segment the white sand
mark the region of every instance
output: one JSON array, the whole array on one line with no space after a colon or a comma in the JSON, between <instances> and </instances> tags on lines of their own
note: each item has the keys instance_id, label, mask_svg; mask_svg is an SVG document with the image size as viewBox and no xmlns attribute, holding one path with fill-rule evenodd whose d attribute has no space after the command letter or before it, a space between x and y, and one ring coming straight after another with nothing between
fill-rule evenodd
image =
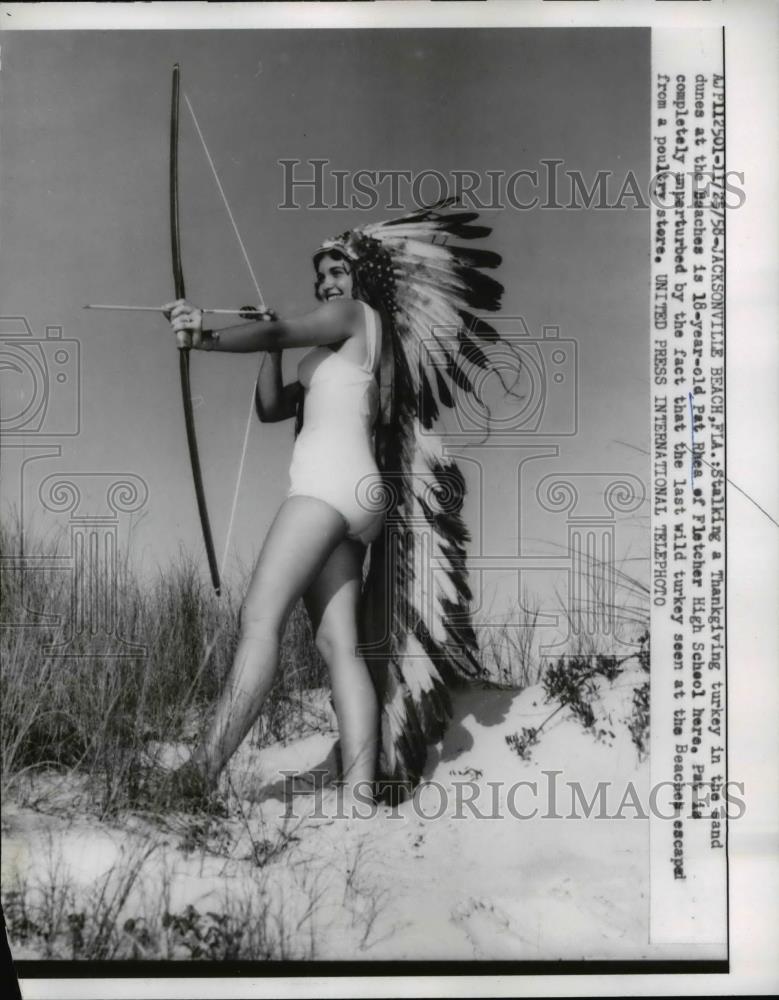
<instances>
[{"instance_id":1,"label":"white sand","mask_svg":"<svg viewBox=\"0 0 779 1000\"><path fill-rule=\"evenodd\" d=\"M640 762L627 728L633 690L646 677L637 670L624 672L612 686L601 681L596 726L615 733L599 740L564 709L549 722L526 762L508 746L506 736L539 724L557 706L545 704L540 686L518 693L475 688L456 696L454 721L442 743L431 749L421 795L394 810L382 806L371 819L316 818L284 820L285 804L279 794L278 771L315 769L331 754L337 734L319 733L259 751L246 744L231 764L230 779L238 794L228 819L215 822L206 844L186 852L181 849L191 819L171 816L168 830L137 816L127 816L120 826L62 812L5 809L3 880L6 887L18 873L34 883L54 868L84 890L153 846L121 917L168 909L180 913L190 903L203 913L245 903L248 924L266 923L273 943L289 958L364 959L543 959L689 957L683 948L653 947L648 942L648 822L628 803L621 818L573 817L570 783L580 782L589 801L598 782L612 782L606 797L607 812L613 817L630 782L646 809L649 764ZM509 790L521 781L538 784L515 789L512 805L524 814L539 810L535 818L518 818L508 809ZM551 818L547 790L555 770L558 818ZM295 798L295 811L312 812L311 796ZM479 812L496 818L475 817L462 800L472 798ZM282 845L276 856L267 861L267 848ZM34 957L22 948L17 957Z\"/></svg>"}]
</instances>

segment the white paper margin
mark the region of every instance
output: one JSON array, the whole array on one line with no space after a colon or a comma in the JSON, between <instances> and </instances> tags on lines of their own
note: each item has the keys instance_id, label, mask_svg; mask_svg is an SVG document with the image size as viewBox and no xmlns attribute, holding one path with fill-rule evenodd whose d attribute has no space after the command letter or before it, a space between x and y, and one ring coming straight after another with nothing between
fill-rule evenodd
<instances>
[{"instance_id":1,"label":"white paper margin","mask_svg":"<svg viewBox=\"0 0 779 1000\"><path fill-rule=\"evenodd\" d=\"M604 0L594 4L526 0L521 4L495 1L487 3L241 4L153 3L144 5L72 3L0 4L0 30L297 27L611 27L726 28L727 117L728 168L745 172L746 203L728 216L727 285L728 549L729 779L744 782L747 814L730 828L730 974L724 975L537 976L315 977L286 979L28 980L22 983L23 997L171 997L545 996L704 995L775 993L779 987L779 958L775 944L779 898L779 805L776 794L779 627L778 525L756 508L750 497L779 521L778 399L779 347L779 237L776 220L779 203L779 72L777 66L779 8L770 0L723 0L707 3Z\"/></svg>"}]
</instances>

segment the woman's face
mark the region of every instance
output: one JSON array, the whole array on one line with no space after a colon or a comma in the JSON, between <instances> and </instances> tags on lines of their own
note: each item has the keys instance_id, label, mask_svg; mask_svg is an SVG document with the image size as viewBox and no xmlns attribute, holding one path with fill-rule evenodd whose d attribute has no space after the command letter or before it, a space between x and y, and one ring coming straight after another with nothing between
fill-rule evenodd
<instances>
[{"instance_id":1,"label":"woman's face","mask_svg":"<svg viewBox=\"0 0 779 1000\"><path fill-rule=\"evenodd\" d=\"M339 297L351 298L353 294L353 279L349 263L343 259L326 254L319 261L317 265L316 295L319 300L326 302Z\"/></svg>"}]
</instances>

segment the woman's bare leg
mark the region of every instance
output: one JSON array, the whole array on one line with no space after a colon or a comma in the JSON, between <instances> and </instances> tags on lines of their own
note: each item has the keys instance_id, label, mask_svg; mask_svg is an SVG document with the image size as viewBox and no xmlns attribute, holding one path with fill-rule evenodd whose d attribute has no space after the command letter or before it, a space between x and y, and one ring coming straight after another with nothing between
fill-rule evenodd
<instances>
[{"instance_id":1,"label":"woman's bare leg","mask_svg":"<svg viewBox=\"0 0 779 1000\"><path fill-rule=\"evenodd\" d=\"M272 524L264 543L241 612L241 635L230 675L220 698L207 737L192 756L192 762L202 769L209 784L215 783L222 769L245 737L255 720L273 681L278 664L280 643L288 617L296 601L307 590L347 531L343 517L325 502L309 497L293 497L285 500Z\"/></svg>"},{"instance_id":2,"label":"woman's bare leg","mask_svg":"<svg viewBox=\"0 0 779 1000\"><path fill-rule=\"evenodd\" d=\"M334 702L339 726L344 781L352 788L359 782L372 782L375 776L378 734L378 703L375 687L364 659L355 652L358 642L357 618L364 550L359 543L344 539L335 549L305 595L305 602L311 619L317 645L329 669Z\"/></svg>"}]
</instances>

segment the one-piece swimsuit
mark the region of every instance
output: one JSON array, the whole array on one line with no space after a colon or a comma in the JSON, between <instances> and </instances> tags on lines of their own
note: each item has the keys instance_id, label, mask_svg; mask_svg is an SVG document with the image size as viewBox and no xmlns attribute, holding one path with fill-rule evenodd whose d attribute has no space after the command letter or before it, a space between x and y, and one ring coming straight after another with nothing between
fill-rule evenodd
<instances>
[{"instance_id":1,"label":"one-piece swimsuit","mask_svg":"<svg viewBox=\"0 0 779 1000\"><path fill-rule=\"evenodd\" d=\"M373 430L379 405L379 390L376 375L380 360L380 324L376 312L363 302L365 310L367 357L362 365L325 346L316 347L302 359L298 367L298 378L304 388L304 422L295 443L290 470L290 488L287 496L309 496L325 501L342 515L348 525L347 537L367 544L375 539L381 530L383 511L380 502L380 474L375 461L373 442Z\"/></svg>"}]
</instances>

